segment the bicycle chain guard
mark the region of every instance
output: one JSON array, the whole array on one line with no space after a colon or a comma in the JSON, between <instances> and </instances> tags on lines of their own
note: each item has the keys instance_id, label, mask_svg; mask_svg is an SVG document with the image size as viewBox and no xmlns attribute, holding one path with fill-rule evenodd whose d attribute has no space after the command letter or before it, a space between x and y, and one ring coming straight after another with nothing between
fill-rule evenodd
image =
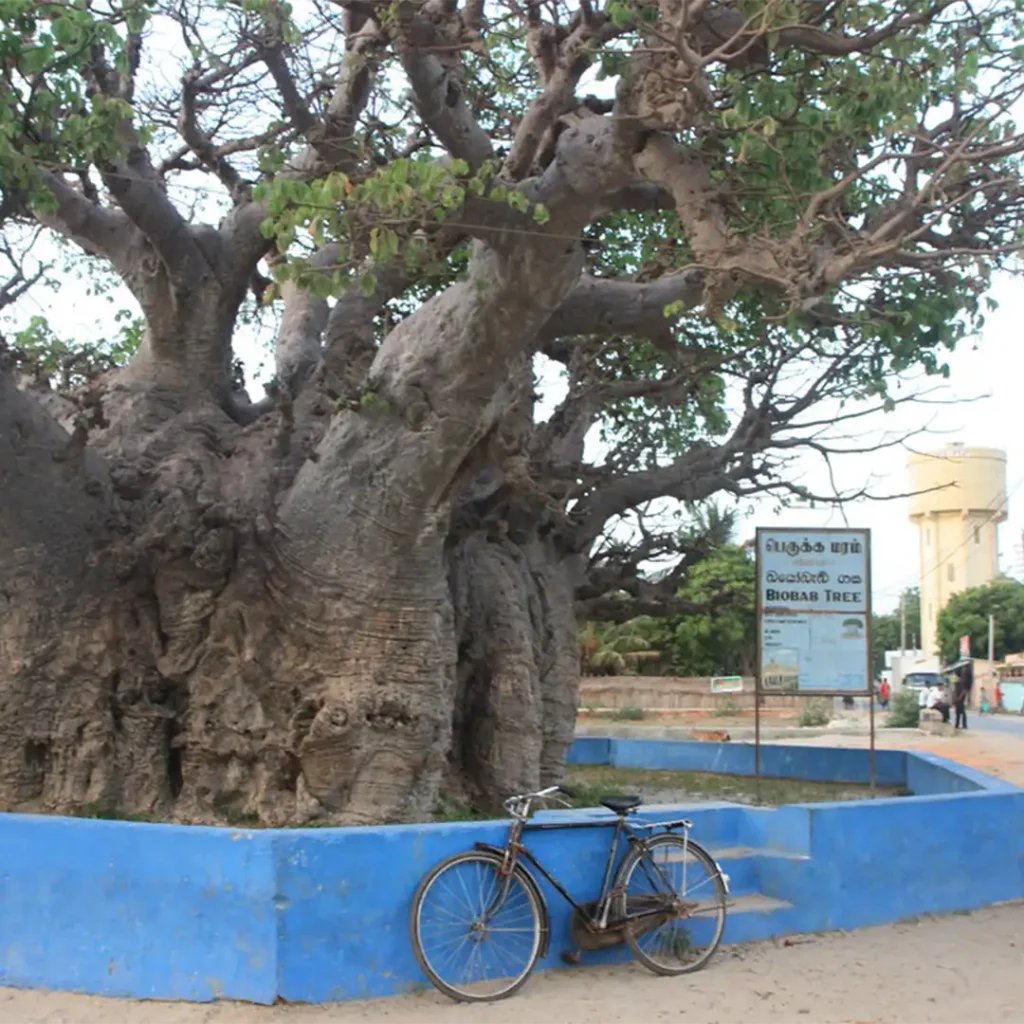
<instances>
[{"instance_id":1,"label":"bicycle chain guard","mask_svg":"<svg viewBox=\"0 0 1024 1024\"><path fill-rule=\"evenodd\" d=\"M599 905L596 900L581 905L584 913L574 909L570 927L571 938L576 948L581 951L595 951L614 947L625 943L626 920L610 917L606 929L598 931L593 924L591 915L596 914ZM677 916L673 911L666 910L632 923L634 935L641 936L655 930ZM655 894L627 896L627 912L632 914L655 910L664 904L664 898Z\"/></svg>"}]
</instances>

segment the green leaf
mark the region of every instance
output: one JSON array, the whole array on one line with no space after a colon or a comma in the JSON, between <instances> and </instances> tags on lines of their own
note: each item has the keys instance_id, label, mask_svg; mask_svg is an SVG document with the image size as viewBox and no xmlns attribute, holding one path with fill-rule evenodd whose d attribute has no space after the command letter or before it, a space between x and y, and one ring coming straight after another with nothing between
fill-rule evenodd
<instances>
[{"instance_id":1,"label":"green leaf","mask_svg":"<svg viewBox=\"0 0 1024 1024\"><path fill-rule=\"evenodd\" d=\"M360 276L360 288L361 292L365 297L369 298L375 293L378 283L376 275L372 272L366 272Z\"/></svg>"}]
</instances>

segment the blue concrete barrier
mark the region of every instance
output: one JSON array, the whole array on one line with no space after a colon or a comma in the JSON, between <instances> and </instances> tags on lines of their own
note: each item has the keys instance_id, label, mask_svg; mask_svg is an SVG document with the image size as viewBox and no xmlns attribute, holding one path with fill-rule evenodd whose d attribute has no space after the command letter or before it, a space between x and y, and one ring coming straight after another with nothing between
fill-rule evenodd
<instances>
[{"instance_id":1,"label":"blue concrete barrier","mask_svg":"<svg viewBox=\"0 0 1024 1024\"><path fill-rule=\"evenodd\" d=\"M441 859L478 841L501 844L508 825L497 822L336 829L236 830L0 814L0 984L163 999L318 1002L398 993L426 983L411 951L407 920L413 891L425 872ZM932 755L878 750L876 767L880 784L908 786L914 797L758 808L718 803L643 809L647 821L683 812L694 821L694 838L711 848L730 877L736 902L727 925L727 943L798 932L861 927L919 914L968 909L1024 896L1024 790ZM586 738L577 739L568 758L575 763L753 773L752 745ZM611 833L607 828L528 834L529 846L580 900L596 895ZM867 781L867 751L766 745L762 752L765 775L857 783ZM555 967L567 940L570 908L544 884L552 913L552 943L541 969ZM606 811L546 812L551 819L609 821ZM629 955L624 949L586 955L585 963L609 962Z\"/></svg>"},{"instance_id":2,"label":"blue concrete barrier","mask_svg":"<svg viewBox=\"0 0 1024 1024\"><path fill-rule=\"evenodd\" d=\"M608 763L620 768L634 768L701 771L746 776L755 774L755 746L750 743L715 743L666 740L588 738L577 739L568 755L571 763ZM766 777L861 784L868 784L870 777L869 761L866 750L854 749L769 744L761 747L761 774ZM904 751L876 750L876 782L884 786L906 785L906 755ZM584 743L590 744L577 752L577 747ZM605 751L604 760L596 760Z\"/></svg>"},{"instance_id":3,"label":"blue concrete barrier","mask_svg":"<svg viewBox=\"0 0 1024 1024\"><path fill-rule=\"evenodd\" d=\"M270 1003L276 994L277 926L274 904L276 882L271 834L211 828L0 814L0 984L158 998L201 1000L231 998Z\"/></svg>"}]
</instances>

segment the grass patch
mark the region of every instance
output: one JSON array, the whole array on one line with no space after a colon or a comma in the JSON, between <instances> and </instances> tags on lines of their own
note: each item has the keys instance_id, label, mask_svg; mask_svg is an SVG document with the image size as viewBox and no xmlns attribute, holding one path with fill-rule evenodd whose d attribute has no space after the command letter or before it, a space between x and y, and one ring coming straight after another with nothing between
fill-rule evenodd
<instances>
[{"instance_id":1,"label":"grass patch","mask_svg":"<svg viewBox=\"0 0 1024 1024\"><path fill-rule=\"evenodd\" d=\"M717 800L748 804L753 803L756 796L756 783L753 777L704 772L637 769L623 769L600 765L569 765L565 781L577 792L572 804L577 807L592 807L598 805L601 796L618 793L637 793L644 797L645 802L685 802L689 800L713 801ZM795 803L820 802L866 799L870 791L867 785L763 777L761 781L762 802L774 806ZM895 796L910 795L906 788L876 786L877 796Z\"/></svg>"},{"instance_id":2,"label":"grass patch","mask_svg":"<svg viewBox=\"0 0 1024 1024\"><path fill-rule=\"evenodd\" d=\"M886 727L899 728L916 728L920 726L920 707L917 692L910 690L902 690L893 696L890 705L890 709L885 723Z\"/></svg>"},{"instance_id":3,"label":"grass patch","mask_svg":"<svg viewBox=\"0 0 1024 1024\"><path fill-rule=\"evenodd\" d=\"M716 705L712 713L713 717L722 718L729 718L740 717L742 714L742 709L738 703L732 699L727 699Z\"/></svg>"},{"instance_id":4,"label":"grass patch","mask_svg":"<svg viewBox=\"0 0 1024 1024\"><path fill-rule=\"evenodd\" d=\"M827 726L831 719L831 708L827 701L815 700L805 705L799 714L798 724L802 727L816 727Z\"/></svg>"},{"instance_id":5,"label":"grass patch","mask_svg":"<svg viewBox=\"0 0 1024 1024\"><path fill-rule=\"evenodd\" d=\"M71 816L86 819L120 821L140 823L157 823L163 820L152 815L142 814L121 813L115 810L109 810L98 802L86 802L78 807Z\"/></svg>"},{"instance_id":6,"label":"grass patch","mask_svg":"<svg viewBox=\"0 0 1024 1024\"><path fill-rule=\"evenodd\" d=\"M588 717L601 720L618 721L641 721L645 719L646 713L644 709L637 706L627 706L622 708L598 710L591 705L580 708L581 712L585 711Z\"/></svg>"},{"instance_id":7,"label":"grass patch","mask_svg":"<svg viewBox=\"0 0 1024 1024\"><path fill-rule=\"evenodd\" d=\"M488 820L494 818L495 814L487 814L476 811L468 802L447 797L442 797L438 802L431 820L437 822L451 822Z\"/></svg>"}]
</instances>

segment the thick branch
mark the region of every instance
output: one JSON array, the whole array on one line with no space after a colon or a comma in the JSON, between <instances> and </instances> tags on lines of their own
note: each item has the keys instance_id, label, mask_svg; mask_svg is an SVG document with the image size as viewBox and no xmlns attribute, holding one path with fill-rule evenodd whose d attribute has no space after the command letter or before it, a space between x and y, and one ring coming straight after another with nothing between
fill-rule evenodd
<instances>
[{"instance_id":1,"label":"thick branch","mask_svg":"<svg viewBox=\"0 0 1024 1024\"><path fill-rule=\"evenodd\" d=\"M510 152L505 162L505 173L514 181L527 174L545 137L557 119L571 110L576 100L576 89L581 77L591 65L594 52L621 31L601 15L594 14L587 2L581 7L581 15L575 28L559 44L554 37L554 30L541 21L538 4L532 2L528 7L527 44L540 69L544 86L542 94L533 100L517 128Z\"/></svg>"},{"instance_id":2,"label":"thick branch","mask_svg":"<svg viewBox=\"0 0 1024 1024\"><path fill-rule=\"evenodd\" d=\"M123 276L127 276L131 269L129 257L130 250L142 240L142 235L124 213L99 206L66 182L62 176L48 171L40 171L40 177L56 198L56 211L45 211L37 208L32 212L39 222L73 241L87 252L109 259Z\"/></svg>"},{"instance_id":3,"label":"thick branch","mask_svg":"<svg viewBox=\"0 0 1024 1024\"><path fill-rule=\"evenodd\" d=\"M182 80L181 109L178 125L180 134L192 151L199 157L203 164L215 172L228 191L235 203L246 201L250 196L250 189L222 151L218 149L199 125L197 105L197 86L198 70L185 75Z\"/></svg>"},{"instance_id":4,"label":"thick branch","mask_svg":"<svg viewBox=\"0 0 1024 1024\"><path fill-rule=\"evenodd\" d=\"M494 155L491 139L478 123L466 98L465 92L454 68L445 66L433 53L410 50L402 55L402 64L413 91L415 105L420 116L451 156L465 160L473 168L477 168Z\"/></svg>"},{"instance_id":5,"label":"thick branch","mask_svg":"<svg viewBox=\"0 0 1024 1024\"><path fill-rule=\"evenodd\" d=\"M690 504L698 503L720 492L735 494L741 480L757 477L761 473L753 457L770 443L770 431L765 424L765 412L748 410L729 439L722 444L697 446L667 465L614 477L597 486L578 501L571 513L571 519L577 523L573 543L576 550L585 550L599 537L609 519L660 498L671 498Z\"/></svg>"},{"instance_id":6,"label":"thick branch","mask_svg":"<svg viewBox=\"0 0 1024 1024\"><path fill-rule=\"evenodd\" d=\"M545 326L540 335L542 341L574 335L610 335L663 336L682 312L665 315L665 308L679 302L685 308L691 308L700 303L704 286L704 276L700 271L689 270L666 276L650 283L641 283L589 277L583 277Z\"/></svg>"},{"instance_id":7,"label":"thick branch","mask_svg":"<svg viewBox=\"0 0 1024 1024\"><path fill-rule=\"evenodd\" d=\"M709 167L703 158L689 153L667 135L653 134L635 159L637 169L644 177L666 189L673 197L678 215L687 232L688 240L702 268L715 272L720 299L743 283L767 285L787 290L791 284L770 243L764 239L734 237L728 226L719 189L712 180Z\"/></svg>"},{"instance_id":8,"label":"thick branch","mask_svg":"<svg viewBox=\"0 0 1024 1024\"><path fill-rule=\"evenodd\" d=\"M375 323L387 302L401 294L411 284L411 277L403 268L391 266L374 269L375 285L370 294L365 294L356 284L338 300L328 318L324 346L324 361L330 375L350 387L358 386L368 371L377 350Z\"/></svg>"},{"instance_id":9,"label":"thick branch","mask_svg":"<svg viewBox=\"0 0 1024 1024\"><path fill-rule=\"evenodd\" d=\"M259 53L275 81L287 115L294 129L304 135L309 145L284 173L290 176L307 179L332 171L352 172L362 158L356 138L356 127L369 99L374 72L373 54L383 41L374 23L363 16L349 13L345 60L322 121L318 121L301 95L286 61L280 30L260 42ZM220 229L225 251L233 256L233 273L237 280L247 281L257 263L268 251L269 244L259 230L269 212L265 204L246 203L226 219Z\"/></svg>"},{"instance_id":10,"label":"thick branch","mask_svg":"<svg viewBox=\"0 0 1024 1024\"><path fill-rule=\"evenodd\" d=\"M281 287L284 309L275 344L275 359L276 377L283 386L293 393L302 380L314 369L320 358L322 333L328 322L329 307L326 299L314 291L302 287L295 281L286 281ZM320 250L310 261L315 268L326 268L337 261L339 249L333 244Z\"/></svg>"}]
</instances>

